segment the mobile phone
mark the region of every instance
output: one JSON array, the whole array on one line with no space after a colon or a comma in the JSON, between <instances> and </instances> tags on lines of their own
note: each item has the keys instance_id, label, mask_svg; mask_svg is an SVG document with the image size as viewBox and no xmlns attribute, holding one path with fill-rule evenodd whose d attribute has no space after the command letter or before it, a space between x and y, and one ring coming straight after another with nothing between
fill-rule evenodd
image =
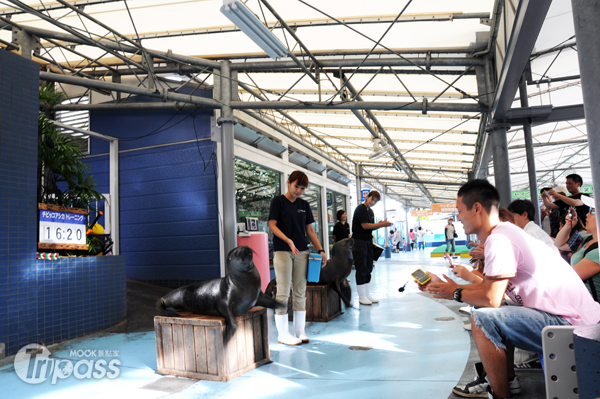
<instances>
[{"instance_id":1,"label":"mobile phone","mask_svg":"<svg viewBox=\"0 0 600 399\"><path fill-rule=\"evenodd\" d=\"M575 213L575 208L571 206L568 211L568 217L572 219Z\"/></svg>"},{"instance_id":2,"label":"mobile phone","mask_svg":"<svg viewBox=\"0 0 600 399\"><path fill-rule=\"evenodd\" d=\"M445 257L448 261L450 265L450 268L453 268L455 266L453 262L453 260L449 254L447 253L445 253Z\"/></svg>"},{"instance_id":3,"label":"mobile phone","mask_svg":"<svg viewBox=\"0 0 600 399\"><path fill-rule=\"evenodd\" d=\"M431 279L432 278L423 271L424 270L418 269L411 274L411 275L414 279L418 281L420 285L424 285L428 283Z\"/></svg>"}]
</instances>

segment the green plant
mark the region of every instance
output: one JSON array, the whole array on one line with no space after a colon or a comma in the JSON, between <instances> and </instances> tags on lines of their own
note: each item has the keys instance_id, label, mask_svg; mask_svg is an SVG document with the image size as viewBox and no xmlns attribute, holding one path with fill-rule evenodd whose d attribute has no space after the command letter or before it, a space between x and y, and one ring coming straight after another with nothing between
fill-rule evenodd
<instances>
[{"instance_id":1,"label":"green plant","mask_svg":"<svg viewBox=\"0 0 600 399\"><path fill-rule=\"evenodd\" d=\"M89 166L81 160L83 153L76 143L67 135L61 134L52 122L48 111L40 111L38 123L38 202L63 206L89 209L95 201L103 199L102 195L95 189L95 178L89 174ZM56 92L53 85L43 81L40 87L40 94L39 98L43 108L47 110L52 106L60 103L65 98L62 93Z\"/></svg>"},{"instance_id":2,"label":"green plant","mask_svg":"<svg viewBox=\"0 0 600 399\"><path fill-rule=\"evenodd\" d=\"M89 166L81 160L84 154L79 146L67 135L60 133L52 121L51 107L61 102L64 98L63 94L55 91L54 87L51 83L41 82L39 99L41 108L38 119L38 202L68 207L89 209L95 211L94 203L103 199L102 194L95 189L96 185L95 179L90 173ZM88 236L89 253L93 254L97 253L94 240Z\"/></svg>"}]
</instances>

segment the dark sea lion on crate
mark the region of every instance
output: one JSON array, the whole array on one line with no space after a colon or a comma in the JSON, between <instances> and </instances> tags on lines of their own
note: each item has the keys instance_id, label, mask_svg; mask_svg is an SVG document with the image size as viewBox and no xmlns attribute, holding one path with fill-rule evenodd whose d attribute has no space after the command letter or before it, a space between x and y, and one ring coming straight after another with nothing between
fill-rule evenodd
<instances>
[{"instance_id":1,"label":"dark sea lion on crate","mask_svg":"<svg viewBox=\"0 0 600 399\"><path fill-rule=\"evenodd\" d=\"M347 279L351 272L353 263L352 249L354 242L352 237L336 242L331 251L331 255L327 262L326 266L321 269L320 274L320 278L318 284L329 284L332 289L337 292L344 303L346 307L352 307L351 302L351 290Z\"/></svg>"},{"instance_id":2,"label":"dark sea lion on crate","mask_svg":"<svg viewBox=\"0 0 600 399\"><path fill-rule=\"evenodd\" d=\"M352 249L354 242L353 238L348 238L335 243L331 251L331 257L327 260L327 264L320 271L320 278L318 284L323 285L328 284L333 290L337 292L347 308L353 307L350 302L351 298L351 289L347 279L351 272L353 263ZM272 279L264 292L271 297L273 295L274 287L276 283L276 279Z\"/></svg>"},{"instance_id":3,"label":"dark sea lion on crate","mask_svg":"<svg viewBox=\"0 0 600 399\"><path fill-rule=\"evenodd\" d=\"M179 317L175 310L186 310L195 314L219 316L223 317L231 329L232 335L237 330L237 323L235 318L249 311L255 306L260 306L274 309L284 307L271 298L262 293L260 275L253 261L253 252L248 246L240 246L230 251L227 257L228 274L222 278L206 280L175 289L157 301L155 307L158 314L171 317Z\"/></svg>"}]
</instances>

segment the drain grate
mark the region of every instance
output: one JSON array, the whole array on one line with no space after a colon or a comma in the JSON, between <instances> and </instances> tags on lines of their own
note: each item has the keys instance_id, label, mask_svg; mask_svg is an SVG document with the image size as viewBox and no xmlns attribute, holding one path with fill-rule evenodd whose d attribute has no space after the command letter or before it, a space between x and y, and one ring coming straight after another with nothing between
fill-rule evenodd
<instances>
[{"instance_id":1,"label":"drain grate","mask_svg":"<svg viewBox=\"0 0 600 399\"><path fill-rule=\"evenodd\" d=\"M370 346L352 346L348 348L351 350L353 350L358 351L356 350L362 351L366 351L371 350L374 348Z\"/></svg>"}]
</instances>

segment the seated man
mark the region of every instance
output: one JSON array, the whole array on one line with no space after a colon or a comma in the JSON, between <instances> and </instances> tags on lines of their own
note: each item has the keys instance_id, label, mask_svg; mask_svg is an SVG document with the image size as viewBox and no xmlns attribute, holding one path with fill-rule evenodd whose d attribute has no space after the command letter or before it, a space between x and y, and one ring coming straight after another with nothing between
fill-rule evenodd
<instances>
[{"instance_id":1,"label":"seated man","mask_svg":"<svg viewBox=\"0 0 600 399\"><path fill-rule=\"evenodd\" d=\"M554 244L554 240L542 229L534 221L535 208L532 202L528 200L517 199L508 206L508 210L513 214L514 224L523 229L528 234L542 241L543 242L554 251L558 251L557 247Z\"/></svg>"},{"instance_id":2,"label":"seated man","mask_svg":"<svg viewBox=\"0 0 600 399\"><path fill-rule=\"evenodd\" d=\"M434 274L425 289L437 298L452 299L479 307L472 312L472 331L484 369L490 384L487 388L487 398L511 398L509 380L514 379L513 358L514 347L541 353L542 349L541 331L547 325L590 325L600 322L600 304L595 302L577 274L555 251L549 251L543 243L512 224L499 221L498 213L499 193L487 180L472 180L459 189L457 201L458 220L462 222L466 234L476 234L480 240L485 241L485 259L484 280L475 284L460 286L448 278L446 283ZM500 306L505 294L519 306ZM479 370L482 380L484 371Z\"/></svg>"}]
</instances>

